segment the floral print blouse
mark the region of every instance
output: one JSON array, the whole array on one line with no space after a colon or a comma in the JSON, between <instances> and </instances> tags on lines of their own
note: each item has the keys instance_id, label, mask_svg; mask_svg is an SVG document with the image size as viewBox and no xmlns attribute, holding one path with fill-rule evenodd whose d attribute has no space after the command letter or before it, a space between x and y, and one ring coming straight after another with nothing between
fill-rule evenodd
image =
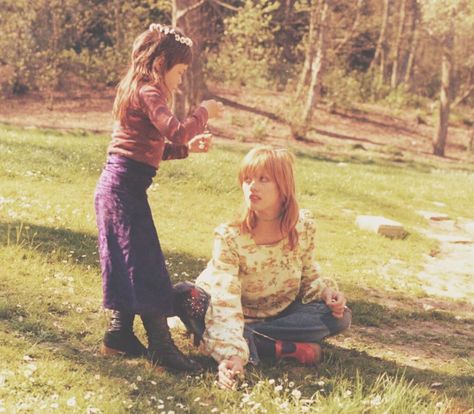
<instances>
[{"instance_id":1,"label":"floral print blouse","mask_svg":"<svg viewBox=\"0 0 474 414\"><path fill-rule=\"evenodd\" d=\"M333 281L321 278L315 256L315 225L311 211L301 209L296 228L298 235L298 243L294 250L289 249L287 238L271 245L257 245L249 234L242 234L238 227L223 223L215 229L215 239L212 257L206 268L196 280L196 285L204 289L211 297L205 320L206 329L203 336L204 350L218 362L235 355L247 362L249 355L248 347L243 335L244 323L275 316L285 309L298 298L304 303L320 300L320 294L326 286L337 287Z\"/></svg>"}]
</instances>

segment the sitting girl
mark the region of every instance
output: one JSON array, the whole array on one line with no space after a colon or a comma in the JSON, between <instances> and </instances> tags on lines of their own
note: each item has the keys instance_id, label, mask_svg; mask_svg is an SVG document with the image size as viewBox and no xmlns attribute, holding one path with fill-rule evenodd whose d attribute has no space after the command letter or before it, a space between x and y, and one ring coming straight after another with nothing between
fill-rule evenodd
<instances>
[{"instance_id":1,"label":"sitting girl","mask_svg":"<svg viewBox=\"0 0 474 414\"><path fill-rule=\"evenodd\" d=\"M321 278L315 258L315 225L311 212L299 208L295 196L295 185L293 171L293 158L287 150L258 145L245 156L240 169L239 179L243 192L245 204L242 218L235 223L219 225L216 229L212 259L196 281L196 287L186 282L175 285L175 310L188 328L203 341L204 348L219 364L219 386L232 389L238 375L243 373L246 362L258 363L259 357L294 358L304 364L317 364L321 356L320 342L326 337L337 334L349 327L351 322L351 311L345 306L346 300L333 281Z\"/></svg>"}]
</instances>

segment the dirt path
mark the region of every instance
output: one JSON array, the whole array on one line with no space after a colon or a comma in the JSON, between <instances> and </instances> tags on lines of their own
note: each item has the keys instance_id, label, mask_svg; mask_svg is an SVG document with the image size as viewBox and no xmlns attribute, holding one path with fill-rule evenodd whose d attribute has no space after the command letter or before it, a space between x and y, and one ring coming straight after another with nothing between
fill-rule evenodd
<instances>
[{"instance_id":1,"label":"dirt path","mask_svg":"<svg viewBox=\"0 0 474 414\"><path fill-rule=\"evenodd\" d=\"M313 128L308 132L307 142L291 144L317 148L318 152L328 157L339 157L343 154L373 154L377 157L391 160L398 163L414 159L424 162L431 160L441 163L452 163L474 161L474 152L468 150L471 132L460 124L450 126L445 158L432 156L432 139L434 128L429 119L420 124L414 111L408 111L395 117L388 108L366 104L357 109L349 110L321 103L315 111ZM211 84L211 90L215 98L226 103L226 115L221 119L211 121L209 128L218 140L246 142L258 142L279 143L289 141L290 129L286 119L291 97L287 94L263 90L222 88ZM79 129L108 135L112 127L112 118L111 114L114 96L114 88L95 91L82 91L66 94L58 94L52 108L48 108L46 102L41 97L31 96L8 99L0 99L0 122L23 126L32 126L57 129Z\"/></svg>"},{"instance_id":2,"label":"dirt path","mask_svg":"<svg viewBox=\"0 0 474 414\"><path fill-rule=\"evenodd\" d=\"M428 256L423 271L417 275L422 282L422 287L427 294L445 298L460 299L474 305L474 222L463 219L449 220L429 220L430 226L428 230L420 230L428 237L438 240L440 244L439 252L433 256Z\"/></svg>"}]
</instances>

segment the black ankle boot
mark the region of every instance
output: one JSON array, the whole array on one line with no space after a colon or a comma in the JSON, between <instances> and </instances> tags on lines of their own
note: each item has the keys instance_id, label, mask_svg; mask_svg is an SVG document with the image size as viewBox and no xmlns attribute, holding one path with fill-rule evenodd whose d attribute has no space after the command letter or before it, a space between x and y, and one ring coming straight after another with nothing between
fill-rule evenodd
<instances>
[{"instance_id":1,"label":"black ankle boot","mask_svg":"<svg viewBox=\"0 0 474 414\"><path fill-rule=\"evenodd\" d=\"M133 325L134 315L122 311L112 310L109 327L104 336L101 351L102 355L122 355L130 357L137 357L144 356L148 353L145 347L133 333Z\"/></svg>"},{"instance_id":2,"label":"black ankle boot","mask_svg":"<svg viewBox=\"0 0 474 414\"><path fill-rule=\"evenodd\" d=\"M171 337L166 317L155 314L150 314L141 316L148 339L148 357L153 364L161 365L172 370L183 371L198 371L203 368L195 361L185 356L176 346Z\"/></svg>"},{"instance_id":3,"label":"black ankle boot","mask_svg":"<svg viewBox=\"0 0 474 414\"><path fill-rule=\"evenodd\" d=\"M179 282L173 286L173 302L176 315L179 317L190 333L194 334L194 345L198 346L202 339L205 328L205 316L209 304L210 296L202 289L188 282Z\"/></svg>"}]
</instances>

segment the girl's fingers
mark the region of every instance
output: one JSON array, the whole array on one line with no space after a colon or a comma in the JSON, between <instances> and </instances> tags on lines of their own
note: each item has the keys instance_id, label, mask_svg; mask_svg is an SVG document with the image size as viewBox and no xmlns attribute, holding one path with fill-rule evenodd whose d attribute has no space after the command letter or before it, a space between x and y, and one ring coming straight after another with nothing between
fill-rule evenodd
<instances>
[{"instance_id":1,"label":"girl's fingers","mask_svg":"<svg viewBox=\"0 0 474 414\"><path fill-rule=\"evenodd\" d=\"M344 304L342 303L331 303L327 305L331 310L333 316L337 318L341 318L343 316L344 310Z\"/></svg>"},{"instance_id":2,"label":"girl's fingers","mask_svg":"<svg viewBox=\"0 0 474 414\"><path fill-rule=\"evenodd\" d=\"M227 371L221 370L223 371L219 371L219 376L218 374L219 379L218 384L222 387L230 389L233 389L235 382L232 378L230 370L225 370Z\"/></svg>"},{"instance_id":3,"label":"girl's fingers","mask_svg":"<svg viewBox=\"0 0 474 414\"><path fill-rule=\"evenodd\" d=\"M218 384L219 388L224 389L232 389L233 387L232 385L226 382L221 379L218 382Z\"/></svg>"},{"instance_id":4,"label":"girl's fingers","mask_svg":"<svg viewBox=\"0 0 474 414\"><path fill-rule=\"evenodd\" d=\"M334 312L338 312L340 313L344 311L344 304L342 303L338 304L334 304L336 305L332 307L332 309Z\"/></svg>"}]
</instances>

